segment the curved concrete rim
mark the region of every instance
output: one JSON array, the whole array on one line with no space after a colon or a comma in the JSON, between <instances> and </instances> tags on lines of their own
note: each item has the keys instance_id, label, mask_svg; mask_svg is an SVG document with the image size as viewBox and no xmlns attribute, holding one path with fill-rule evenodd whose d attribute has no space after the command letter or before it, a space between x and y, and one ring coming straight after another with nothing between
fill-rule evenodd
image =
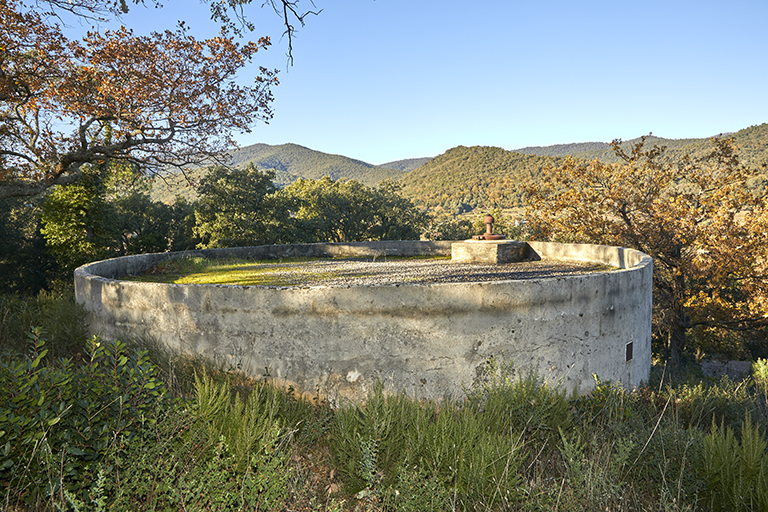
<instances>
[{"instance_id":1,"label":"curved concrete rim","mask_svg":"<svg viewBox=\"0 0 768 512\"><path fill-rule=\"evenodd\" d=\"M184 285L122 281L120 277L144 272L163 260L190 257L263 259L297 257L363 257L437 255L450 256L452 241L386 241L380 242L296 244L201 250L128 256L87 264L75 270L76 300L87 309L91 333L103 337L148 336L175 350L218 358L259 377L265 374L302 392L324 396L334 403L363 400L377 379L390 388L428 398L456 397L481 382L490 360L502 358L513 363L515 373L531 368L559 386L582 393L594 388L594 375L634 388L648 378L651 360L652 258L634 249L596 245L527 242L535 258L607 264L616 270L537 279L431 284L288 287L221 285Z\"/></svg>"},{"instance_id":2,"label":"curved concrete rim","mask_svg":"<svg viewBox=\"0 0 768 512\"><path fill-rule=\"evenodd\" d=\"M395 256L402 257L426 255L451 257L451 245L455 241L377 241L368 242L289 244L195 250L122 256L83 265L75 270L75 275L84 279L101 278L117 280L124 276L141 274L161 262L170 259L194 258L221 259L233 258L252 259L273 259L297 257L322 258L331 257L378 257ZM615 268L606 273L652 265L652 258L642 252L628 248L589 244L568 244L527 241L536 259L568 260L608 265ZM168 286L242 286L221 284L192 284L180 285L165 283L144 283ZM299 286L264 286L271 288L295 288ZM428 286L450 285L456 283L435 283ZM380 286L360 284L354 286ZM565 279L571 276L558 276Z\"/></svg>"}]
</instances>

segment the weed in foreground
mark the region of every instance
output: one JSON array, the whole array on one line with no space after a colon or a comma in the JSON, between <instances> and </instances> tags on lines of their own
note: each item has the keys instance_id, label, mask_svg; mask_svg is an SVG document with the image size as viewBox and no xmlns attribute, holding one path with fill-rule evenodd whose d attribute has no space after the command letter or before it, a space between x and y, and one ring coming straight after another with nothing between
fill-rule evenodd
<instances>
[{"instance_id":1,"label":"weed in foreground","mask_svg":"<svg viewBox=\"0 0 768 512\"><path fill-rule=\"evenodd\" d=\"M346 491L370 502L404 503L406 488L414 485L414 474L421 475L420 480L425 486L439 486L440 494L429 493L442 503L449 495L459 509L468 510L508 506L518 498L520 483L519 468L522 458L518 435L503 434L489 431L471 408L448 403L420 402L401 395L387 396L378 385L364 404L335 412L329 440L333 460L343 478ZM416 507L415 502L409 501L407 507ZM416 494L423 494L427 491L422 489Z\"/></svg>"}]
</instances>

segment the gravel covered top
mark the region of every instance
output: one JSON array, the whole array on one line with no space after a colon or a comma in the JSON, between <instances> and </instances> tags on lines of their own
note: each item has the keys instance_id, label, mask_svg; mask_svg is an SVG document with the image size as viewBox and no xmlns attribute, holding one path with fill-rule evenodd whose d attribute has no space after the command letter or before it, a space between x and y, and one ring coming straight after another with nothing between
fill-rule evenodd
<instances>
[{"instance_id":1,"label":"gravel covered top","mask_svg":"<svg viewBox=\"0 0 768 512\"><path fill-rule=\"evenodd\" d=\"M327 286L334 287L409 284L425 284L535 279L613 270L613 268L602 265L579 262L546 260L501 264L463 264L453 263L448 259L393 259L372 261L352 260L323 260L294 263L275 263L274 277L279 277L280 285L291 287ZM272 264L261 264L268 267Z\"/></svg>"}]
</instances>

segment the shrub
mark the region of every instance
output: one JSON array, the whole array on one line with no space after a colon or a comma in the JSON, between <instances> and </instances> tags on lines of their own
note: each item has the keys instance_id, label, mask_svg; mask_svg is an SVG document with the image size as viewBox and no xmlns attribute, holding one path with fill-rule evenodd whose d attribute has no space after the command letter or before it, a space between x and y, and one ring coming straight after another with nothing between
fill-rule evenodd
<instances>
[{"instance_id":1,"label":"shrub","mask_svg":"<svg viewBox=\"0 0 768 512\"><path fill-rule=\"evenodd\" d=\"M700 430L692 428L684 429L674 425L659 425L655 428L647 427L633 431L630 435L634 445L630 458L630 463L624 478L639 488L673 496L677 503L683 503L696 499L703 489L703 481L697 469L703 466L704 460L703 434Z\"/></svg>"},{"instance_id":2,"label":"shrub","mask_svg":"<svg viewBox=\"0 0 768 512\"><path fill-rule=\"evenodd\" d=\"M566 477L563 481L567 486L565 494L567 498L565 503L574 510L616 510L624 500L626 491L623 479L625 469L629 463L634 444L631 440L623 440L611 441L601 436L592 436L589 441L582 439L581 435L576 434L568 435L561 430L561 452L566 470Z\"/></svg>"},{"instance_id":3,"label":"shrub","mask_svg":"<svg viewBox=\"0 0 768 512\"><path fill-rule=\"evenodd\" d=\"M42 365L47 352L41 329L37 328L29 336L30 350L24 357L7 359L0 367L0 394L8 399L0 403L0 448L2 455L0 481L7 492L6 503L22 501L32 505L41 501L58 499L63 502L64 490L79 493L82 477L106 452L119 436L130 441L145 434L147 427L155 425L157 408L168 400L164 385L157 377L144 351L128 351L122 342L103 343L96 338L91 339L85 361L77 365L67 358L56 365Z\"/></svg>"},{"instance_id":4,"label":"shrub","mask_svg":"<svg viewBox=\"0 0 768 512\"><path fill-rule=\"evenodd\" d=\"M396 484L384 490L382 500L383 510L402 512L443 511L451 510L451 493L439 479L436 475L430 475L425 471L417 466L405 466L400 470Z\"/></svg>"},{"instance_id":5,"label":"shrub","mask_svg":"<svg viewBox=\"0 0 768 512\"><path fill-rule=\"evenodd\" d=\"M560 429L568 429L573 425L572 407L567 398L565 392L551 386L530 369L516 379L510 363L493 359L488 364L486 370L486 380L468 394L468 404L475 412L485 428L502 435L521 435L521 440L544 444L546 448L551 448L558 442L558 433Z\"/></svg>"},{"instance_id":6,"label":"shrub","mask_svg":"<svg viewBox=\"0 0 768 512\"><path fill-rule=\"evenodd\" d=\"M157 424L154 436L131 442L122 439L121 446L114 449L101 465L107 476L106 492L115 510L282 510L286 499L291 472L287 465L289 435L281 429L277 416L277 402L269 389L253 391L245 401L231 394L228 382L217 383L204 374L196 379L196 396L185 408L175 408L162 423Z\"/></svg>"},{"instance_id":7,"label":"shrub","mask_svg":"<svg viewBox=\"0 0 768 512\"><path fill-rule=\"evenodd\" d=\"M460 509L492 508L512 503L517 499L521 480L518 470L522 460L518 433L489 431L473 409L449 403L419 402L402 395L385 396L379 384L369 396L366 404L339 410L334 416L330 438L332 457L344 479L348 492L357 493L357 497L377 502L383 498L393 504L392 492L412 481L413 475L401 471L415 472L425 476L425 485L440 485L441 495L454 495Z\"/></svg>"}]
</instances>

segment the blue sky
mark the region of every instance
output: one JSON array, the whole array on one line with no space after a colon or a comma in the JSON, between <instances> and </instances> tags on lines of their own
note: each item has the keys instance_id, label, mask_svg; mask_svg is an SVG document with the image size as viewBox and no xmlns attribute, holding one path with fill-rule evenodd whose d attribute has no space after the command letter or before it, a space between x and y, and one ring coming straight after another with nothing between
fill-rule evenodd
<instances>
[{"instance_id":1,"label":"blue sky","mask_svg":"<svg viewBox=\"0 0 768 512\"><path fill-rule=\"evenodd\" d=\"M271 35L274 44L240 78L247 83L260 65L279 69L280 85L274 89L274 120L238 137L241 145L296 143L319 151L347 156L375 164L407 158L436 156L457 145L489 145L509 149L565 143L630 139L650 132L665 138L705 137L768 122L768 3L764 0L610 2L606 1L418 0L314 0L320 15L308 17L293 43L294 66L287 67L287 40L281 38L280 19L258 0L246 11L257 26L254 36ZM165 0L163 10L135 8L123 20L139 32L173 27L178 19L184 19L194 35L204 37L216 32L206 7L191 0ZM312 8L308 0L300 0L299 7Z\"/></svg>"}]
</instances>

